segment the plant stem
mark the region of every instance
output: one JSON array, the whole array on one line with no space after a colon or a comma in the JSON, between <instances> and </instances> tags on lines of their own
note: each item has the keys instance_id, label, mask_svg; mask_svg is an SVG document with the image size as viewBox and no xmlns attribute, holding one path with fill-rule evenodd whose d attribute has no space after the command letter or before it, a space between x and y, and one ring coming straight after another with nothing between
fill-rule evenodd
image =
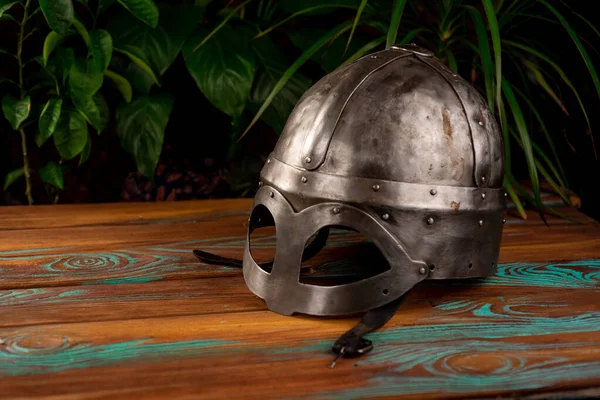
<instances>
[{"instance_id":1,"label":"plant stem","mask_svg":"<svg viewBox=\"0 0 600 400\"><path fill-rule=\"evenodd\" d=\"M31 186L29 166L28 159L26 141L25 131L21 128L19 131L21 136L22 148L23 160L23 164L24 174L26 182L26 194L29 206L33 204L33 200L31 192Z\"/></svg>"},{"instance_id":2,"label":"plant stem","mask_svg":"<svg viewBox=\"0 0 600 400\"><path fill-rule=\"evenodd\" d=\"M28 18L28 9L32 0L27 0L24 6L22 20L20 24L20 31L18 39L17 53L18 69L18 82L20 89L20 96L21 100L25 98L26 94L23 83L23 73L24 65L22 59L22 54L23 42L26 37L25 32L25 28ZM26 194L29 206L33 204L33 200L31 192L31 183L27 150L26 136L23 127L19 131L21 136L21 140L23 159L23 166L26 183Z\"/></svg>"}]
</instances>

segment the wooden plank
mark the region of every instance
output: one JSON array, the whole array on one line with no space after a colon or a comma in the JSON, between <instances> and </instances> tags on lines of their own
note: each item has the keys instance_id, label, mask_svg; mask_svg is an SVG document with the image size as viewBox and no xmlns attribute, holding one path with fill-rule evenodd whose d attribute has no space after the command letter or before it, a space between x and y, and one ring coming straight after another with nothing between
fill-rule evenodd
<instances>
[{"instance_id":1,"label":"wooden plank","mask_svg":"<svg viewBox=\"0 0 600 400\"><path fill-rule=\"evenodd\" d=\"M355 319L316 318L303 316L286 317L267 311L216 314L4 328L0 329L4 344L0 351L0 387L7 398L23 395L98 398L152 398L161 396L215 398L272 398L279 397L360 398L383 395L405 395L409 398L462 398L476 390L478 396L495 396L503 394L600 386L600 314L597 264L585 268L548 266L529 269L516 267L508 275L520 272L524 278L534 276L536 271L545 271L547 281L542 286L539 279L528 278L540 284L535 290L504 286L503 295L444 301L431 305L424 299L405 305L384 329L371 335L376 345L372 353L358 360L341 360L333 370L326 368L331 358L330 347L339 334L351 327ZM585 287L576 290L572 285Z\"/></svg>"},{"instance_id":2,"label":"wooden plank","mask_svg":"<svg viewBox=\"0 0 600 400\"><path fill-rule=\"evenodd\" d=\"M215 266L201 266L192 253L192 249L201 248L230 257L241 258L246 237L247 217L227 216L214 221L189 223L180 221L163 225L158 229L140 225L122 225L118 227L63 227L40 230L29 229L4 233L6 240L0 240L0 289L27 288L68 285L142 282L162 280L222 276L228 276L237 273L230 268ZM600 256L600 226L596 224L579 225L569 224L557 224L548 228L542 224L529 221L525 223L508 221L504 232L500 256L500 263L520 261L542 262L546 261L594 258ZM275 238L262 240L259 255L270 253L275 244Z\"/></svg>"},{"instance_id":3,"label":"wooden plank","mask_svg":"<svg viewBox=\"0 0 600 400\"><path fill-rule=\"evenodd\" d=\"M134 203L97 203L70 205L38 205L34 207L24 206L0 207L0 231L8 231L28 229L43 229L61 227L127 225L166 224L183 220L189 221L220 218L222 216L248 214L252 204L251 199L225 199L221 200L185 201L154 203L144 202Z\"/></svg>"},{"instance_id":4,"label":"wooden plank","mask_svg":"<svg viewBox=\"0 0 600 400\"><path fill-rule=\"evenodd\" d=\"M190 315L265 310L265 304L248 290L239 271L234 276L217 278L150 282L143 284L115 284L52 287L29 289L13 289L0 291L1 327L34 325L54 323L66 323ZM485 279L425 282L413 289L407 297L404 305L433 306L443 303L454 304L459 309L469 301L473 303L489 297L503 298L506 292L525 297L536 294L546 296L551 301L559 287L562 295L568 296L573 291L596 289L600 281L600 262L588 261L548 264L515 263L501 266L496 275Z\"/></svg>"}]
</instances>

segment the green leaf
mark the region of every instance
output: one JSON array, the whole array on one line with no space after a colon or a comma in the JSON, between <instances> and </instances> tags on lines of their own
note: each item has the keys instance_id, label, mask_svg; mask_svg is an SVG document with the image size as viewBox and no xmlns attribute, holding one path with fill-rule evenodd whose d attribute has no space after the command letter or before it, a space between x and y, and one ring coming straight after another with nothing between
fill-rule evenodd
<instances>
[{"instance_id":1,"label":"green leaf","mask_svg":"<svg viewBox=\"0 0 600 400\"><path fill-rule=\"evenodd\" d=\"M159 15L159 11L154 1L150 0L118 0L120 4L130 11L134 16L145 23L154 28L158 25Z\"/></svg>"},{"instance_id":2,"label":"green leaf","mask_svg":"<svg viewBox=\"0 0 600 400\"><path fill-rule=\"evenodd\" d=\"M88 160L91 153L92 139L91 135L88 133L85 147L84 148L80 155L80 159L78 165L80 166L86 162Z\"/></svg>"},{"instance_id":3,"label":"green leaf","mask_svg":"<svg viewBox=\"0 0 600 400\"><path fill-rule=\"evenodd\" d=\"M151 28L126 12L112 16L107 28L113 38L114 46L128 52L141 60L157 75L163 75L178 55L184 42L193 31L200 20L204 10L198 7L178 7L161 8L160 24L155 28Z\"/></svg>"},{"instance_id":4,"label":"green leaf","mask_svg":"<svg viewBox=\"0 0 600 400\"><path fill-rule=\"evenodd\" d=\"M344 56L347 51L352 39L352 38L360 20L361 15L364 9L368 2L368 0L361 0L361 2L358 9L351 29L344 53Z\"/></svg>"},{"instance_id":5,"label":"green leaf","mask_svg":"<svg viewBox=\"0 0 600 400\"><path fill-rule=\"evenodd\" d=\"M72 99L75 106L80 113L85 118L86 122L93 126L95 129L100 130L101 125L100 116L100 111L97 105L94 101L92 96L88 95L82 95L80 96L73 96Z\"/></svg>"},{"instance_id":6,"label":"green leaf","mask_svg":"<svg viewBox=\"0 0 600 400\"><path fill-rule=\"evenodd\" d=\"M494 81L493 83L494 70L489 45L487 31L482 16L476 8L471 6L465 6L473 22L476 32L479 48L479 53L481 61L481 65L484 76L487 97L488 105L492 111L494 108Z\"/></svg>"},{"instance_id":7,"label":"green leaf","mask_svg":"<svg viewBox=\"0 0 600 400\"><path fill-rule=\"evenodd\" d=\"M253 41L253 49L257 56L258 65L259 64L250 97L249 109L253 112L259 111L258 110L283 74L287 68L284 55L280 51L268 38L263 38ZM268 124L278 133L282 132L288 117L295 105L303 94L310 88L312 81L306 77L300 74L295 74L286 84L273 100L271 104L262 115L262 119Z\"/></svg>"},{"instance_id":8,"label":"green leaf","mask_svg":"<svg viewBox=\"0 0 600 400\"><path fill-rule=\"evenodd\" d=\"M527 214L523 207L522 203L508 178L508 174L504 179L504 186L506 191L515 205L516 208L520 215L523 219L527 219Z\"/></svg>"},{"instance_id":9,"label":"green leaf","mask_svg":"<svg viewBox=\"0 0 600 400\"><path fill-rule=\"evenodd\" d=\"M122 95L125 101L129 103L132 98L132 89L131 85L127 79L120 75L112 71L107 69L104 73L106 77L110 79Z\"/></svg>"},{"instance_id":10,"label":"green leaf","mask_svg":"<svg viewBox=\"0 0 600 400\"><path fill-rule=\"evenodd\" d=\"M558 96L546 80L539 67L534 63L530 61L523 59L522 62L533 75L536 80L539 84L546 92L557 104L566 115L570 115L569 114L562 102Z\"/></svg>"},{"instance_id":11,"label":"green leaf","mask_svg":"<svg viewBox=\"0 0 600 400\"><path fill-rule=\"evenodd\" d=\"M592 61L587 52L585 48L581 42L577 34L570 25L560 12L559 12L552 6L544 0L538 0L543 4L554 14L561 23L575 44L579 52L582 57L587 68L593 81L597 93L600 97L600 81L597 73Z\"/></svg>"},{"instance_id":12,"label":"green leaf","mask_svg":"<svg viewBox=\"0 0 600 400\"><path fill-rule=\"evenodd\" d=\"M545 220L542 213L542 207L537 170L533 153L531 141L527 128L523 114L511 87L506 80L502 80L502 89L509 105L521 139L521 143L525 156L534 195L536 206L540 212L541 217Z\"/></svg>"},{"instance_id":13,"label":"green leaf","mask_svg":"<svg viewBox=\"0 0 600 400\"><path fill-rule=\"evenodd\" d=\"M344 62L344 64L348 64L353 62L362 57L378 46L385 42L386 38L382 36L371 41L366 44L359 49L348 58Z\"/></svg>"},{"instance_id":14,"label":"green leaf","mask_svg":"<svg viewBox=\"0 0 600 400\"><path fill-rule=\"evenodd\" d=\"M55 57L49 59L48 68L53 71L51 72L55 75L56 79L61 86L65 86L69 77L70 73L75 62L74 49L72 48L68 48L58 47Z\"/></svg>"},{"instance_id":15,"label":"green leaf","mask_svg":"<svg viewBox=\"0 0 600 400\"><path fill-rule=\"evenodd\" d=\"M142 94L149 94L155 83L150 75L133 62L131 62L129 58L123 56L117 52L117 55L113 54L111 65L111 70L121 76L130 83L131 87Z\"/></svg>"},{"instance_id":16,"label":"green leaf","mask_svg":"<svg viewBox=\"0 0 600 400\"><path fill-rule=\"evenodd\" d=\"M18 3L18 1L8 0L0 0L0 17L2 17L3 13L9 9L14 5Z\"/></svg>"},{"instance_id":17,"label":"green leaf","mask_svg":"<svg viewBox=\"0 0 600 400\"><path fill-rule=\"evenodd\" d=\"M237 14L239 10L252 0L246 0L233 10L222 20L220 24L204 37L200 43L196 45L196 46L192 51L192 53L196 52L199 48L214 36L227 22L230 18Z\"/></svg>"},{"instance_id":18,"label":"green leaf","mask_svg":"<svg viewBox=\"0 0 600 400\"><path fill-rule=\"evenodd\" d=\"M86 143L88 131L86 122L84 118L79 112L72 110L64 110L55 129L53 137L55 146L62 158L66 160L72 159L82 152Z\"/></svg>"},{"instance_id":19,"label":"green leaf","mask_svg":"<svg viewBox=\"0 0 600 400\"><path fill-rule=\"evenodd\" d=\"M3 188L5 192L17 179L24 175L24 168L21 168L11 171L5 176Z\"/></svg>"},{"instance_id":20,"label":"green leaf","mask_svg":"<svg viewBox=\"0 0 600 400\"><path fill-rule=\"evenodd\" d=\"M98 69L97 65L93 60L81 59L76 59L71 68L69 76L70 89L72 97L79 97L86 96L90 97L98 91L102 85L104 75L102 70Z\"/></svg>"},{"instance_id":21,"label":"green leaf","mask_svg":"<svg viewBox=\"0 0 600 400\"><path fill-rule=\"evenodd\" d=\"M509 45L520 49L544 61L550 65L559 75L563 81L571 90L575 96L582 111L586 120L588 127L590 127L590 121L586 109L580 96L570 80L558 64L557 64L545 55L535 49L521 43L505 40L502 41Z\"/></svg>"},{"instance_id":22,"label":"green leaf","mask_svg":"<svg viewBox=\"0 0 600 400\"><path fill-rule=\"evenodd\" d=\"M183 54L188 69L200 89L210 102L222 111L234 118L240 117L250 93L255 72L255 60L248 43L248 37L243 30L224 26L203 46L194 53L193 50L199 42L203 40L206 31L201 31L192 35L184 45Z\"/></svg>"},{"instance_id":23,"label":"green leaf","mask_svg":"<svg viewBox=\"0 0 600 400\"><path fill-rule=\"evenodd\" d=\"M62 103L63 102L61 98L50 98L43 109L38 122L39 134L36 138L36 142L39 148L54 132L57 124L61 115Z\"/></svg>"},{"instance_id":24,"label":"green leaf","mask_svg":"<svg viewBox=\"0 0 600 400\"><path fill-rule=\"evenodd\" d=\"M394 4L393 6L389 29L388 30L386 44L386 48L390 48L391 46L395 44L398 31L402 16L407 0L394 0Z\"/></svg>"},{"instance_id":25,"label":"green leaf","mask_svg":"<svg viewBox=\"0 0 600 400\"><path fill-rule=\"evenodd\" d=\"M154 175L162 147L164 136L164 131L169 119L173 104L173 99L166 94L138 97L131 102L123 104L118 108L116 117L117 121L116 129L121 141L122 146L134 157L140 172L151 179Z\"/></svg>"},{"instance_id":26,"label":"green leaf","mask_svg":"<svg viewBox=\"0 0 600 400\"><path fill-rule=\"evenodd\" d=\"M5 118L9 121L12 127L15 131L19 129L23 121L25 121L29 115L31 107L30 97L28 96L21 100L18 99L9 94L3 97L2 102L2 109L4 113Z\"/></svg>"},{"instance_id":27,"label":"green leaf","mask_svg":"<svg viewBox=\"0 0 600 400\"><path fill-rule=\"evenodd\" d=\"M501 42L498 24L494 7L490 0L482 0L488 21L488 26L491 34L494 53L496 78L496 102L498 107L502 100L501 96L502 76ZM500 112L500 108L498 108L499 112Z\"/></svg>"},{"instance_id":28,"label":"green leaf","mask_svg":"<svg viewBox=\"0 0 600 400\"><path fill-rule=\"evenodd\" d=\"M333 12L337 9L342 8L357 9L360 0L304 0L300 1L296 0L282 0L278 3L282 9L289 13L294 14L304 13L308 15L318 15Z\"/></svg>"},{"instance_id":29,"label":"green leaf","mask_svg":"<svg viewBox=\"0 0 600 400\"><path fill-rule=\"evenodd\" d=\"M63 36L52 30L46 37L44 42L43 49L43 60L44 66L46 66L50 55L54 50L63 38Z\"/></svg>"},{"instance_id":30,"label":"green leaf","mask_svg":"<svg viewBox=\"0 0 600 400\"><path fill-rule=\"evenodd\" d=\"M125 55L135 64L142 70L149 75L149 76L156 85L160 87L160 83L156 75L150 66L143 60L132 53L128 51L118 48L114 48L114 50Z\"/></svg>"},{"instance_id":31,"label":"green leaf","mask_svg":"<svg viewBox=\"0 0 600 400\"><path fill-rule=\"evenodd\" d=\"M96 66L96 70L105 71L110 63L113 47L112 39L110 34L105 30L99 29L90 31L90 49Z\"/></svg>"},{"instance_id":32,"label":"green leaf","mask_svg":"<svg viewBox=\"0 0 600 400\"><path fill-rule=\"evenodd\" d=\"M40 0L39 2L42 11L51 29L61 34L65 34L71 25L74 18L74 10L72 0Z\"/></svg>"},{"instance_id":33,"label":"green leaf","mask_svg":"<svg viewBox=\"0 0 600 400\"><path fill-rule=\"evenodd\" d=\"M60 189L64 189L64 181L62 169L59 165L52 161L50 161L43 167L39 171L40 178L45 182L56 187Z\"/></svg>"},{"instance_id":34,"label":"green leaf","mask_svg":"<svg viewBox=\"0 0 600 400\"><path fill-rule=\"evenodd\" d=\"M253 119L237 141L242 139L256 122L260 119L262 115L279 92L303 64L317 51L334 37L337 37L350 28L350 26L347 22L339 25L330 31L301 54L299 58L289 67L275 85L274 87L267 97L259 110L255 115Z\"/></svg>"},{"instance_id":35,"label":"green leaf","mask_svg":"<svg viewBox=\"0 0 600 400\"><path fill-rule=\"evenodd\" d=\"M90 38L89 33L86 28L85 25L76 18L74 18L72 22L75 28L82 38L87 47L89 48L90 44Z\"/></svg>"}]
</instances>

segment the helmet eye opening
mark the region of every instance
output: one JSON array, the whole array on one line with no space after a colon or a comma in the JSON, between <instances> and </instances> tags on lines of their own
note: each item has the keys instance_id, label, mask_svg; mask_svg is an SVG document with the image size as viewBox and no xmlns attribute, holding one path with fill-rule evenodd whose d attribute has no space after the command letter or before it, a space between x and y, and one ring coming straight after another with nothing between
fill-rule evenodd
<instances>
[{"instance_id":1,"label":"helmet eye opening","mask_svg":"<svg viewBox=\"0 0 600 400\"><path fill-rule=\"evenodd\" d=\"M273 216L266 206L262 205L257 205L252 211L249 226L249 241L250 255L262 270L268 273L271 272L273 262L276 256L277 240L276 224Z\"/></svg>"},{"instance_id":2,"label":"helmet eye opening","mask_svg":"<svg viewBox=\"0 0 600 400\"><path fill-rule=\"evenodd\" d=\"M329 237L325 246L313 257L302 262L299 282L307 285L324 286L334 286L361 281L383 273L391 269L387 260L375 243L357 229L340 225L331 225L323 228L329 229ZM318 232L317 230L308 240L305 247L305 252L309 243L313 242ZM382 294L387 295L388 290L384 289Z\"/></svg>"}]
</instances>

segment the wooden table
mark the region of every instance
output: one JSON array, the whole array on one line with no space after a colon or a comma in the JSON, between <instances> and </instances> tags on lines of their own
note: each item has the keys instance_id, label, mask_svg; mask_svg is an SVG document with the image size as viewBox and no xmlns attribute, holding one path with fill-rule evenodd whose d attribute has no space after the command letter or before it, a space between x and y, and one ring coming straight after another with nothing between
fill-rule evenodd
<instances>
[{"instance_id":1,"label":"wooden table","mask_svg":"<svg viewBox=\"0 0 600 400\"><path fill-rule=\"evenodd\" d=\"M352 399L373 396L403 396L407 398L456 398L517 397L546 398L554 393L600 396L600 227L576 212L563 210L587 225L551 218L549 229L532 213L527 221L510 218L505 227L498 274L488 279L447 284L425 282L413 290L395 317L382 330L370 335L376 348L364 358L340 360L334 369L328 369L332 341L356 322L356 318L285 317L266 310L264 302L248 291L238 268L200 265L191 252L197 248L241 258L250 200L228 200L166 203L17 207L0 209L0 397L9 399L41 397L57 399L222 398L291 398Z\"/></svg>"}]
</instances>

